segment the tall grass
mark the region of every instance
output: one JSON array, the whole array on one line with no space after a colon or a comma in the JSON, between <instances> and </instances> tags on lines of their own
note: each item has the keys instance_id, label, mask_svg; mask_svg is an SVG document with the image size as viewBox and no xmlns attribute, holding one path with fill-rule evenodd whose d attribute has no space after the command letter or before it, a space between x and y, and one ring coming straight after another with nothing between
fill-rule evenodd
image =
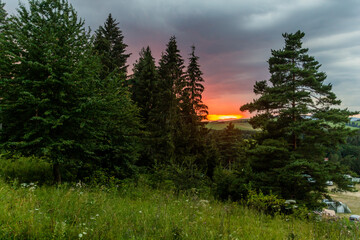
<instances>
[{"instance_id":1,"label":"tall grass","mask_svg":"<svg viewBox=\"0 0 360 240\"><path fill-rule=\"evenodd\" d=\"M321 222L302 220L281 216L270 217L234 203L224 203L209 199L203 199L194 192L174 195L171 191L149 189L146 185L125 184L111 188L97 187L85 187L80 183L74 186L64 185L58 187L46 186L39 187L34 184L19 184L15 182L11 185L0 180L0 239L163 239L358 239L360 233L357 225L346 221L334 222Z\"/></svg>"}]
</instances>

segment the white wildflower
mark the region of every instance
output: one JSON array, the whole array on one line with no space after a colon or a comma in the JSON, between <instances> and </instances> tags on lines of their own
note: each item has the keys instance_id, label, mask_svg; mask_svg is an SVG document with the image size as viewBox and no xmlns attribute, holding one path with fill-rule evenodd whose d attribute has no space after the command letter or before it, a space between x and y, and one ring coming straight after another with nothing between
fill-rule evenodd
<instances>
[{"instance_id":1,"label":"white wildflower","mask_svg":"<svg viewBox=\"0 0 360 240\"><path fill-rule=\"evenodd\" d=\"M81 233L79 233L78 237L81 238L83 237L83 234Z\"/></svg>"}]
</instances>

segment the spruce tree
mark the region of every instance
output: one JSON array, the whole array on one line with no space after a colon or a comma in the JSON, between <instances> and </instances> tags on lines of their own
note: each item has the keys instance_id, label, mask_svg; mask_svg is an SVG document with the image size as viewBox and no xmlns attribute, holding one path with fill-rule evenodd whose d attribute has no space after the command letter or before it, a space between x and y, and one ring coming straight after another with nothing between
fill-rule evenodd
<instances>
[{"instance_id":1,"label":"spruce tree","mask_svg":"<svg viewBox=\"0 0 360 240\"><path fill-rule=\"evenodd\" d=\"M156 98L160 93L158 88L159 80L159 76L155 65L155 61L153 57L149 45L147 48L143 48L140 53L140 57L134 65L133 74L130 80L131 91L132 93L132 98L140 109L140 113L142 120L143 129L145 134L142 138L143 146L141 157L137 165L146 166L151 166L153 165L157 155L156 136L157 132L161 127L157 121L158 107L157 100L162 100Z\"/></svg>"},{"instance_id":2,"label":"spruce tree","mask_svg":"<svg viewBox=\"0 0 360 240\"><path fill-rule=\"evenodd\" d=\"M209 108L202 102L202 94L204 90L204 86L201 84L205 81L202 76L203 74L198 63L199 57L195 55L195 46L191 46L192 51L189 60L189 64L187 68L186 87L185 85L184 91L188 93L188 96L190 100L190 104L192 105L192 109L193 113L197 116L197 121L201 121L207 118L208 113L207 109Z\"/></svg>"},{"instance_id":3,"label":"spruce tree","mask_svg":"<svg viewBox=\"0 0 360 240\"><path fill-rule=\"evenodd\" d=\"M77 14L71 5L66 0L30 0L28 9L22 4L18 10L18 15L11 19L6 36L7 40L5 47L8 51L5 56L10 65L6 75L2 76L0 89L2 99L1 103L3 122L3 127L1 135L1 143L7 150L13 150L28 155L46 156L53 161L54 173L57 182L61 182L60 171L60 164L72 160L74 156L86 152L87 146L81 143L82 131L78 129L82 121L81 112L82 101L89 94L84 91L86 84L90 84L92 78L95 73L94 60L89 43L89 35L84 28L84 22L78 19Z\"/></svg>"},{"instance_id":4,"label":"spruce tree","mask_svg":"<svg viewBox=\"0 0 360 240\"><path fill-rule=\"evenodd\" d=\"M175 159L175 136L182 133L179 133L180 113L180 103L185 85L184 62L180 54L180 52L177 46L176 38L172 36L169 41L165 52L162 56L159 63L159 71L158 69L160 80L158 86L158 90L156 98L157 105L156 114L154 110L154 115L157 119L158 127L157 136L159 140L159 146L160 154L167 160Z\"/></svg>"},{"instance_id":5,"label":"spruce tree","mask_svg":"<svg viewBox=\"0 0 360 240\"><path fill-rule=\"evenodd\" d=\"M128 65L126 65L126 61L131 54L127 54L126 51L127 46L124 42L124 37L122 34L122 32L118 26L119 25L110 13L104 24L104 26L100 26L96 32L95 37L94 47L101 59L102 65L101 78L103 79L111 73L114 72L121 75L125 76L126 74Z\"/></svg>"},{"instance_id":6,"label":"spruce tree","mask_svg":"<svg viewBox=\"0 0 360 240\"><path fill-rule=\"evenodd\" d=\"M116 74L107 76L106 81L100 81L99 75L101 68L100 62L93 49L90 35L85 29L83 21L79 19L75 10L66 0L30 0L28 10L24 5L20 5L17 16L11 18L5 32L4 48L6 52L1 52L1 59L8 63L8 68L2 68L0 93L2 98L0 103L3 126L0 137L1 145L7 150L18 152L27 155L45 156L52 162L56 183L61 181L61 166L67 165L82 170L77 173L79 177L89 177L90 171L105 169L110 175L118 177L126 177L133 172L133 167L138 155L138 147L139 123L137 107L131 101L129 92L123 86L123 79Z\"/></svg>"},{"instance_id":7,"label":"spruce tree","mask_svg":"<svg viewBox=\"0 0 360 240\"><path fill-rule=\"evenodd\" d=\"M1 0L0 1L0 27L1 27L5 24L6 20L7 14L4 8L5 4L4 2L3 4Z\"/></svg>"},{"instance_id":8,"label":"spruce tree","mask_svg":"<svg viewBox=\"0 0 360 240\"><path fill-rule=\"evenodd\" d=\"M132 98L137 104L140 108L142 118L143 116L144 123L148 123L150 113L156 105L154 97L159 78L155 64L155 61L153 57L149 45L147 48L143 48L140 53L140 57L134 65L133 72L131 79L131 86Z\"/></svg>"},{"instance_id":9,"label":"spruce tree","mask_svg":"<svg viewBox=\"0 0 360 240\"><path fill-rule=\"evenodd\" d=\"M180 159L186 156L194 157L196 165L209 172L209 162L207 157L205 157L206 140L208 131L205 127L206 122L202 122L202 120L206 119L208 113L206 105L202 101L202 94L204 90L204 86L201 84L205 81L202 76L203 74L198 63L199 57L195 55L195 47L192 46L187 69L185 75L184 87L182 88L179 104L179 113L180 123L178 124L178 128L176 140L176 149Z\"/></svg>"},{"instance_id":10,"label":"spruce tree","mask_svg":"<svg viewBox=\"0 0 360 240\"><path fill-rule=\"evenodd\" d=\"M318 70L321 65L311 56L307 55L308 49L302 47L303 32L299 31L293 34L284 33L285 45L283 49L271 51L272 55L268 62L271 76L269 82L265 81L255 82L254 93L261 96L257 99L241 107L241 111L258 112L250 121L253 127L260 127L263 131L258 139L259 145L251 151L252 157L251 163L254 173L254 180L259 188L277 193L286 198L302 199L312 202L326 192L325 181L330 180L338 181L339 187L346 187L346 183L343 181L336 163L324 161L327 151L332 148L336 148L338 144L344 142L350 130L345 127L350 115L355 114L346 110L335 109L331 107L341 104L332 91L332 84L325 84L326 74ZM311 175L316 182L315 184L307 179L306 175Z\"/></svg>"},{"instance_id":11,"label":"spruce tree","mask_svg":"<svg viewBox=\"0 0 360 240\"><path fill-rule=\"evenodd\" d=\"M4 8L5 4L0 0L0 67L1 65L0 72L0 77L6 72L6 68L7 68L9 64L6 58L6 52L7 50L5 46L6 46L6 36L4 30L5 32L5 26L7 22L7 14Z\"/></svg>"}]
</instances>

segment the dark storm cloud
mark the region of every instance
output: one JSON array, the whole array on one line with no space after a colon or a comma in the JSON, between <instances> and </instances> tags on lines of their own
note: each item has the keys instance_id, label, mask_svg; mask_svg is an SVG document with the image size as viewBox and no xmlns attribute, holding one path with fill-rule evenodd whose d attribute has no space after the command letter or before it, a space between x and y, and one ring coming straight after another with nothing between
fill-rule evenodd
<instances>
[{"instance_id":1,"label":"dark storm cloud","mask_svg":"<svg viewBox=\"0 0 360 240\"><path fill-rule=\"evenodd\" d=\"M360 88L360 14L360 2L356 0L286 0L270 0L246 1L230 0L226 1L214 0L116 0L70 0L79 14L94 31L103 23L110 12L119 23L125 37L125 41L129 46L128 50L133 53L129 62L134 62L138 57L138 53L142 47L150 45L156 59L159 59L170 36L176 36L184 58L188 58L191 44L195 44L197 53L200 57L200 62L206 81L206 89L205 98L212 99L219 99L238 94L247 97L248 102L254 97L251 93L254 81L268 79L267 60L270 56L270 50L282 48L284 43L281 34L285 32L294 32L300 29L305 32L304 47L309 47L309 52L324 66L320 69L328 74L328 81L333 84L335 93L343 100L343 105L355 109L360 109L360 105L356 99ZM15 0L4 0L10 13L17 5ZM241 101L239 105L243 103L243 97L240 96L233 101Z\"/></svg>"}]
</instances>

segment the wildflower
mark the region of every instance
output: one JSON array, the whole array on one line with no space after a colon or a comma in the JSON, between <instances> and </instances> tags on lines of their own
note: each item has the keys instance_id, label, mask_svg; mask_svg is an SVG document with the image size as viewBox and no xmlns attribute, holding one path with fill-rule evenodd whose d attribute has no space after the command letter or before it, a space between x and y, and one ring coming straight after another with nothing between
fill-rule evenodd
<instances>
[{"instance_id":1,"label":"wildflower","mask_svg":"<svg viewBox=\"0 0 360 240\"><path fill-rule=\"evenodd\" d=\"M83 234L81 233L79 233L78 237L81 238L83 237Z\"/></svg>"},{"instance_id":2,"label":"wildflower","mask_svg":"<svg viewBox=\"0 0 360 240\"><path fill-rule=\"evenodd\" d=\"M96 214L96 217L99 217L99 214Z\"/></svg>"},{"instance_id":3,"label":"wildflower","mask_svg":"<svg viewBox=\"0 0 360 240\"><path fill-rule=\"evenodd\" d=\"M140 209L139 213L141 214L142 212Z\"/></svg>"},{"instance_id":4,"label":"wildflower","mask_svg":"<svg viewBox=\"0 0 360 240\"><path fill-rule=\"evenodd\" d=\"M85 235L88 233L84 232L82 233Z\"/></svg>"}]
</instances>

